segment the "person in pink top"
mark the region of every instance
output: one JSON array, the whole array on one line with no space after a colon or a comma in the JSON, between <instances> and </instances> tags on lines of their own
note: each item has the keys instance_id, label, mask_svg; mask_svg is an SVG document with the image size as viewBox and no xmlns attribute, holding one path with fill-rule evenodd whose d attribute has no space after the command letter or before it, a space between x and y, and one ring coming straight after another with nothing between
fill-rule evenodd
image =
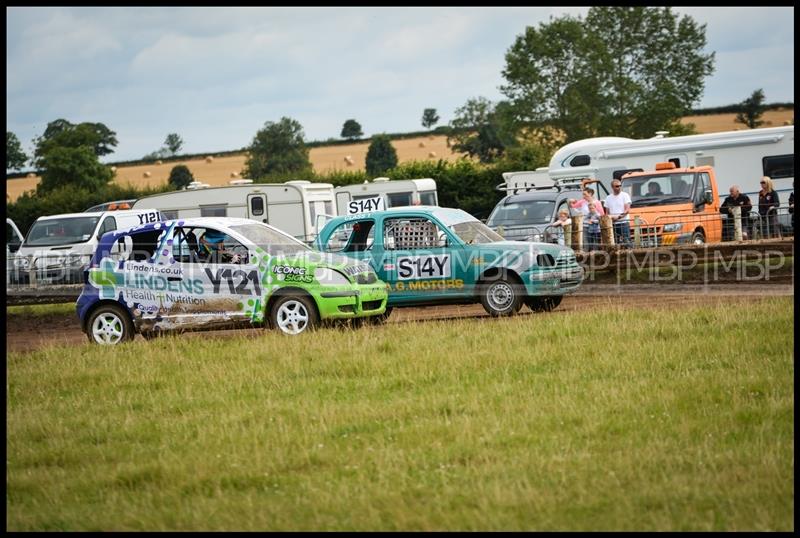
<instances>
[{"instance_id":1,"label":"person in pink top","mask_svg":"<svg viewBox=\"0 0 800 538\"><path fill-rule=\"evenodd\" d=\"M602 204L599 200L594 200L594 195L595 191L589 187L584 187L582 191L582 199L578 200L571 199L569 202L571 208L581 212L584 218L584 237L586 237L587 245L589 250L593 250L599 247L600 240L599 227L599 218L605 214Z\"/></svg>"}]
</instances>

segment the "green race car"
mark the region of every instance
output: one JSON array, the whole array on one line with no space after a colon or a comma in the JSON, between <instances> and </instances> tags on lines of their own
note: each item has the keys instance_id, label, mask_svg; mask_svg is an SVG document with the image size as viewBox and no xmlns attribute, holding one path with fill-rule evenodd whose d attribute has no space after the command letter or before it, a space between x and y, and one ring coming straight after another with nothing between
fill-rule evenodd
<instances>
[{"instance_id":1,"label":"green race car","mask_svg":"<svg viewBox=\"0 0 800 538\"><path fill-rule=\"evenodd\" d=\"M343 256L320 253L271 226L246 219L222 218L196 218L153 223L107 233L102 237L85 275L85 286L77 302L78 314L89 340L101 344L116 344L133 338L137 331L147 337L164 331L221 327L231 325L269 325L287 334L299 334L327 319L359 319L383 315L387 301L387 289L368 265Z\"/></svg>"},{"instance_id":2,"label":"green race car","mask_svg":"<svg viewBox=\"0 0 800 538\"><path fill-rule=\"evenodd\" d=\"M481 302L488 313L494 316L514 315L525 303L534 311L552 310L560 303L563 295L578 288L583 281L583 272L571 248L547 243L507 241L484 224L462 210L429 206L412 206L335 218L329 221L318 235L314 246L320 251L341 254L368 262L390 289L387 313L395 306L408 306L432 304Z\"/></svg>"}]
</instances>

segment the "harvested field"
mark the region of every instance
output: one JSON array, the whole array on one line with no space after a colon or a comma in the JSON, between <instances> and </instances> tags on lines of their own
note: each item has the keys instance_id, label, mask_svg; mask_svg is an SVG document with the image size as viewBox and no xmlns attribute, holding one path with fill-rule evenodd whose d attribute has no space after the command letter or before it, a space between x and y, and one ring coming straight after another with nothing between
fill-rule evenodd
<instances>
[{"instance_id":1,"label":"harvested field","mask_svg":"<svg viewBox=\"0 0 800 538\"><path fill-rule=\"evenodd\" d=\"M216 186L228 184L233 172L241 174L246 157L242 155L215 158L210 164L202 157L180 162L118 167L115 181L121 184L130 184L140 188L165 184L172 168L178 164L184 164L190 169L197 180ZM364 170L366 153L370 142L363 142L353 144L317 147L310 150L310 159L316 172L321 173L337 170ZM432 135L392 141L401 163L413 160L443 159L453 161L460 157L449 149L444 135ZM681 121L694 123L699 134L744 128L735 122L735 114L716 114L718 115L688 116ZM27 190L33 190L41 179L37 176L7 180L7 200L12 202ZM781 109L764 112L765 127L776 127L794 119L794 109ZM348 165L345 159L349 155L354 165ZM150 173L150 177L145 177L146 172ZM432 152L436 157L429 157Z\"/></svg>"}]
</instances>

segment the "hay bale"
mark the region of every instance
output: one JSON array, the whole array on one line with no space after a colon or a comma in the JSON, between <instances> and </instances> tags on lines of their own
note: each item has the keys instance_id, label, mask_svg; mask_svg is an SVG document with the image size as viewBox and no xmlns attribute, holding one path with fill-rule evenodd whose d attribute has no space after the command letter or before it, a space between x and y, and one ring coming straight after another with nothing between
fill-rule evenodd
<instances>
[{"instance_id":1,"label":"hay bale","mask_svg":"<svg viewBox=\"0 0 800 538\"><path fill-rule=\"evenodd\" d=\"M146 178L150 178L152 174L148 171L146 171L143 173L143 177Z\"/></svg>"},{"instance_id":2,"label":"hay bale","mask_svg":"<svg viewBox=\"0 0 800 538\"><path fill-rule=\"evenodd\" d=\"M768 120L765 123L765 125L772 125L773 123L772 121Z\"/></svg>"},{"instance_id":3,"label":"hay bale","mask_svg":"<svg viewBox=\"0 0 800 538\"><path fill-rule=\"evenodd\" d=\"M35 173L31 172L30 172L25 176L28 178L32 178L36 177Z\"/></svg>"},{"instance_id":4,"label":"hay bale","mask_svg":"<svg viewBox=\"0 0 800 538\"><path fill-rule=\"evenodd\" d=\"M235 171L233 172L231 172L230 175L231 178L235 178L238 177L239 173Z\"/></svg>"},{"instance_id":5,"label":"hay bale","mask_svg":"<svg viewBox=\"0 0 800 538\"><path fill-rule=\"evenodd\" d=\"M344 161L346 162L348 166L352 166L354 163L354 162L353 158L349 155L348 155L344 157Z\"/></svg>"},{"instance_id":6,"label":"hay bale","mask_svg":"<svg viewBox=\"0 0 800 538\"><path fill-rule=\"evenodd\" d=\"M425 147L425 143L421 141L421 143L420 141L418 145L420 149Z\"/></svg>"},{"instance_id":7,"label":"hay bale","mask_svg":"<svg viewBox=\"0 0 800 538\"><path fill-rule=\"evenodd\" d=\"M792 124L789 120L785 120L783 123L784 126L787 126Z\"/></svg>"},{"instance_id":8,"label":"hay bale","mask_svg":"<svg viewBox=\"0 0 800 538\"><path fill-rule=\"evenodd\" d=\"M208 163L212 163L214 159L213 158L212 156L209 156L205 157L205 162Z\"/></svg>"},{"instance_id":9,"label":"hay bale","mask_svg":"<svg viewBox=\"0 0 800 538\"><path fill-rule=\"evenodd\" d=\"M163 164L162 160L157 160L155 164L158 165L159 165Z\"/></svg>"},{"instance_id":10,"label":"hay bale","mask_svg":"<svg viewBox=\"0 0 800 538\"><path fill-rule=\"evenodd\" d=\"M116 173L117 169L117 167L116 166L112 166L111 168L110 166L110 170L114 173Z\"/></svg>"},{"instance_id":11,"label":"hay bale","mask_svg":"<svg viewBox=\"0 0 800 538\"><path fill-rule=\"evenodd\" d=\"M431 151L428 153L428 157L431 158L432 158L436 157L436 153L435 151Z\"/></svg>"}]
</instances>

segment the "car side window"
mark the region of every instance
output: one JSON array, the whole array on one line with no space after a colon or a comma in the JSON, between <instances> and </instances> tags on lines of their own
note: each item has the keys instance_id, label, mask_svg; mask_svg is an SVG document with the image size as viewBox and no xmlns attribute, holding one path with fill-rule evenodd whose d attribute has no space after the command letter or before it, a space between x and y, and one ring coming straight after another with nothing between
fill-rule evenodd
<instances>
[{"instance_id":1,"label":"car side window","mask_svg":"<svg viewBox=\"0 0 800 538\"><path fill-rule=\"evenodd\" d=\"M330 252L352 252L367 251L372 248L374 241L374 234L375 222L371 219L344 222L333 231L324 247L325 251Z\"/></svg>"},{"instance_id":2,"label":"car side window","mask_svg":"<svg viewBox=\"0 0 800 538\"><path fill-rule=\"evenodd\" d=\"M429 219L422 217L418 218L389 218L384 221L384 248L388 250L408 250L429 248L446 247L448 243L446 233L439 226Z\"/></svg>"},{"instance_id":3,"label":"car side window","mask_svg":"<svg viewBox=\"0 0 800 538\"><path fill-rule=\"evenodd\" d=\"M248 262L249 254L246 246L222 232L210 228L190 227L176 227L173 233L173 254L176 260L182 263L234 263L239 264ZM225 239L221 243L221 250L209 250L203 246L203 238L208 232L226 235ZM235 259L233 255L239 255Z\"/></svg>"},{"instance_id":4,"label":"car side window","mask_svg":"<svg viewBox=\"0 0 800 538\"><path fill-rule=\"evenodd\" d=\"M100 237L107 232L112 231L117 229L116 222L114 217L108 216L102 223L98 232L98 237Z\"/></svg>"}]
</instances>

